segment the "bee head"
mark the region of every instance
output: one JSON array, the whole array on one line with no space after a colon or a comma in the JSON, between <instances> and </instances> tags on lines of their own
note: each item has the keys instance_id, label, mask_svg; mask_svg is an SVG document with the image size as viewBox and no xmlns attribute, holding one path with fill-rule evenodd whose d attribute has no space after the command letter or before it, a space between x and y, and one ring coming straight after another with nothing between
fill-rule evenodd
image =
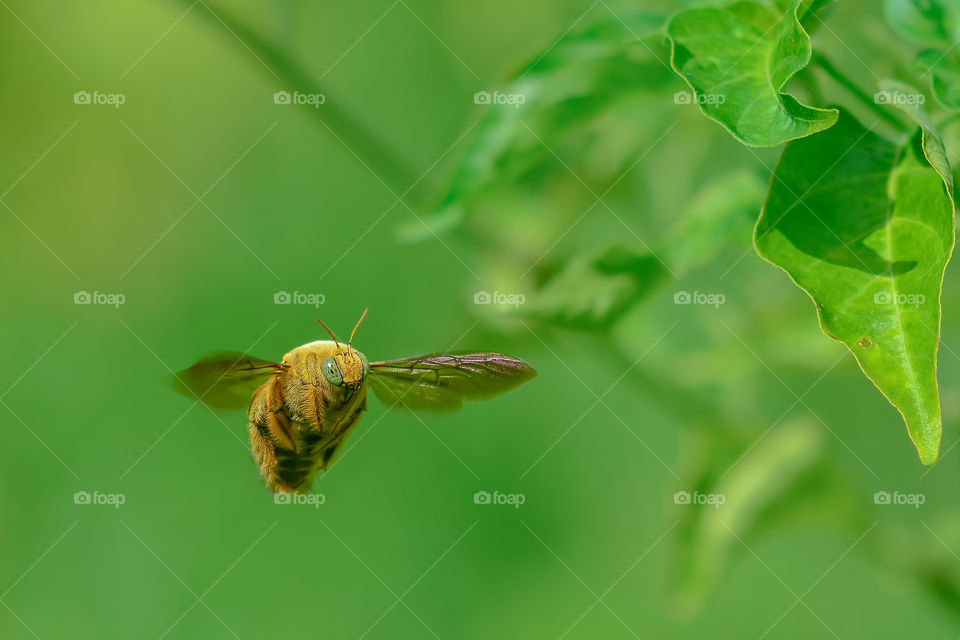
<instances>
[{"instance_id":1,"label":"bee head","mask_svg":"<svg viewBox=\"0 0 960 640\"><path fill-rule=\"evenodd\" d=\"M346 347L340 345L333 333L321 320L317 320L330 334L334 341L337 351L334 355L326 357L321 364L321 371L325 379L335 386L344 386L352 390L358 388L363 381L369 370L369 365L366 356L352 348L352 339L367 313L368 309L365 309L350 335L350 340Z\"/></svg>"},{"instance_id":2,"label":"bee head","mask_svg":"<svg viewBox=\"0 0 960 640\"><path fill-rule=\"evenodd\" d=\"M326 357L321 364L321 371L325 379L335 386L344 386L353 390L359 387L368 372L369 366L368 361L365 355L349 346L341 347L335 355Z\"/></svg>"}]
</instances>

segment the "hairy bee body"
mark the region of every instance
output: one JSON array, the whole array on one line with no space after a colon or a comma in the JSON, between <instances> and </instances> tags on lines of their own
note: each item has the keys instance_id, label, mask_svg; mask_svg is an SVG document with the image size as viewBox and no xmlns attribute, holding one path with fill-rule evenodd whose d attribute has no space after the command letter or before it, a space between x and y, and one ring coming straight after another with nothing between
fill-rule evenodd
<instances>
[{"instance_id":1,"label":"hairy bee body","mask_svg":"<svg viewBox=\"0 0 960 640\"><path fill-rule=\"evenodd\" d=\"M248 411L250 444L262 477L274 492L299 492L310 490L315 472L329 465L337 449L366 410L366 391L365 358L349 346L344 347L330 341L317 341L294 349L284 356L281 368L254 392ZM344 385L334 385L322 374L321 365L327 357L335 357L342 371Z\"/></svg>"}]
</instances>

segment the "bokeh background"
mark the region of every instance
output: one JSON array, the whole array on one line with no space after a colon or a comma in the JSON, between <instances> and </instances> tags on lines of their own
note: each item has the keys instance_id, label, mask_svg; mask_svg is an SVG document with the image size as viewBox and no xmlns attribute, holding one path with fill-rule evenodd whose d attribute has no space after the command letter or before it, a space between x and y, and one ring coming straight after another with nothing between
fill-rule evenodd
<instances>
[{"instance_id":1,"label":"bokeh background","mask_svg":"<svg viewBox=\"0 0 960 640\"><path fill-rule=\"evenodd\" d=\"M561 37L598 23L629 24L635 11L671 12L684 3L571 0L458 4L419 0L334 3L298 1L3 2L0 7L0 133L0 237L4 266L0 393L4 440L0 482L0 638L261 638L265 637L438 638L855 638L913 636L956 638L960 624L960 518L957 511L960 314L955 267L946 274L940 377L944 402L944 456L932 469L920 466L898 414L863 377L851 357L819 332L810 300L750 248L750 228L778 150L749 151L672 94L685 88L655 60L634 78L611 75L612 105L559 134L524 104L509 131L519 134L516 166L497 166L457 227L424 232L471 149L489 143L489 105L475 105L474 92L496 90ZM374 360L452 348L501 350L523 357L540 371L536 379L506 396L447 416L387 412L375 401L338 462L313 488L324 504L275 504L250 461L242 412L215 413L170 391L171 373L218 349L246 350L269 360L322 335L315 316L345 335L366 306L371 311L354 344ZM597 331L574 330L502 305L475 305L478 291L522 295L532 303L541 284L581 255L614 240L665 247L693 210L710 212L717 204L744 209L731 223L664 257L677 275L643 291L615 323ZM817 35L817 45L872 92L875 75L898 75L912 52L894 40L874 2L844 0ZM274 103L276 91L323 92L320 108ZM474 504L477 491L523 494L523 506ZM677 491L725 496L722 508L676 504ZM74 103L79 91L124 95L120 106ZM683 291L723 295L723 305L674 304ZM881 491L922 496L922 506L875 504ZM123 304L74 304L77 292L123 295ZM274 304L277 292L323 295L323 304ZM75 504L77 491L122 497L123 505ZM828 101L845 97L823 78L806 88Z\"/></svg>"}]
</instances>

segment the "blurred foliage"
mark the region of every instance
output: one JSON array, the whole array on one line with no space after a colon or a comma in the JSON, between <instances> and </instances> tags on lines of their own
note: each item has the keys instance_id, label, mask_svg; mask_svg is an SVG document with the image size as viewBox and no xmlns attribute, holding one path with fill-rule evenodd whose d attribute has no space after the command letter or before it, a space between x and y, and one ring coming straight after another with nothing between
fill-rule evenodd
<instances>
[{"instance_id":1,"label":"blurred foliage","mask_svg":"<svg viewBox=\"0 0 960 640\"><path fill-rule=\"evenodd\" d=\"M691 102L748 146L774 146L796 138L805 138L788 146L772 179L771 194L756 229L759 254L783 268L814 297L825 333L847 344L869 377L902 413L924 463L937 460L941 428L940 403L935 373L942 273L953 247L951 171L940 136L924 111L896 99L918 94L907 85L886 80L877 86L922 129L923 151L911 156L912 143L906 143L900 175L932 167L936 181L919 184L910 177L888 197L886 167L902 145L877 135L864 142L867 130L842 137L855 118L845 112L842 125L836 125L838 110L807 107L781 88L812 59L809 33L826 23L816 14L832 2L780 1L773 7L749 2L681 11L664 28L673 46L672 65L694 90ZM562 328L606 330L664 284L708 263L745 232L739 224L759 213L763 190L747 170L717 177L688 210L671 233L661 234L655 246L615 244L578 250L552 272L548 269L520 314ZM757 511L792 511L785 503L818 494L826 513L837 492L850 504L849 493L832 484L840 476L816 462L809 426L802 437L784 426L777 431L778 441L750 454L749 479L720 489L701 477L681 481L684 488L734 496L732 505L716 511L698 511L683 525L676 555L683 560L673 574L677 606L684 611L697 610L722 576L737 528L751 531ZM472 148L454 174L454 186L465 175L508 176L524 184L523 173L496 170L514 162L531 167L529 153L512 146L525 141L541 154L552 149L529 140L526 118L542 113L519 105L480 122L513 122L503 137L477 132L478 145L496 141L497 161L476 162L482 155ZM866 274L894 299L878 311L873 289L853 277L861 267L844 255L866 241L883 261L913 260L905 270L873 270ZM901 121L879 106L871 91L845 76L825 55L816 55L817 66L883 121L899 130L907 130ZM453 188L434 219L447 231L481 203L484 192ZM890 4L887 14L922 41L922 22L933 14ZM722 465L724 447L751 449L749 437L742 443L720 423L707 432L716 440L708 455ZM854 213L866 207L863 179L876 175L879 199L872 218L862 219ZM792 491L790 465L802 476L811 464L820 489ZM889 212L941 231L935 238L915 234L890 218ZM673 381L640 379L650 395L679 398L683 392L668 390ZM606 29L586 27L573 40L595 38L597 48L605 44ZM897 299L906 291L932 302L909 309ZM938 95L946 95L950 77L944 72L933 75ZM877 150L878 169L868 164L858 146ZM601 99L591 101L591 117L612 108ZM774 230L789 238L783 248L769 244ZM848 533L869 519L856 509ZM822 99L822 88L808 77L804 85ZM504 85L506 92L524 95L516 81ZM558 139L562 128L553 123L542 128ZM888 238L882 247L871 239L871 233ZM786 331L779 336L779 345L793 342ZM907 270L913 280L892 282ZM851 291L867 302L852 304ZM750 495L749 487L764 489L763 495ZM784 474L772 484L773 468ZM556 64L574 67L570 58ZM899 320L882 319L880 311Z\"/></svg>"},{"instance_id":2,"label":"blurred foliage","mask_svg":"<svg viewBox=\"0 0 960 640\"><path fill-rule=\"evenodd\" d=\"M680 485L686 488L683 497L696 502L698 496L704 496L701 508L691 510L686 502L676 508L679 525L672 552L671 600L678 613L689 614L700 609L721 580L732 558L741 556L747 549L743 546L756 540L758 533L769 527L789 503L791 511L801 509L800 501L816 504L818 510L830 512L830 502L841 503L843 496L836 495L832 486L825 493L816 485L830 475L829 463L825 458L821 430L808 419L775 426L755 441L744 434L725 430L723 425L707 424L693 433L693 441L688 447L690 459Z\"/></svg>"},{"instance_id":3,"label":"blurred foliage","mask_svg":"<svg viewBox=\"0 0 960 640\"><path fill-rule=\"evenodd\" d=\"M817 264L836 264L799 285L812 293L828 334L845 342L886 397L901 411L923 462L930 465L939 455L941 420L935 374L940 318L939 298L943 269L952 252L952 224L947 224L953 188L945 150L931 122L919 108L905 108L904 100L920 101L906 84L881 84L878 96L885 96L923 128L924 151L919 164L932 162L947 183L943 206L924 213L943 191L939 183L923 184L911 199L915 212L898 211L899 217L921 219L937 230L933 237L915 237L907 225L897 223L880 202L867 219L851 220L848 209L861 199L854 186L816 202L826 208L818 213L808 204L796 206L824 178L824 165L832 176L828 183L845 184L877 170L862 166L861 153L849 153L854 139L815 135L835 124L839 110L810 108L780 89L813 59L808 29L824 23L818 12L832 4L829 0L797 0L770 5L749 2L685 10L672 15L664 30L672 46L671 65L693 88L694 94L674 93L674 103L692 103L748 146L774 146L804 137L793 156L797 169L784 168L774 175L771 198L782 192L793 196L793 204L774 209L758 237L760 254L796 279ZM611 325L636 302L648 296L664 272L679 277L647 242L631 250L619 245L582 250L542 276L525 314L566 327L598 329ZM597 200L573 223L574 227L600 203L636 237L637 233L603 200L619 179L599 195L524 120L543 111L523 108L524 87L516 79L503 94L514 98L481 122L498 124L500 133L492 136L482 128L452 177L453 185L463 185L463 177L508 176L521 181L521 175L506 169L512 161L529 167L529 144L541 154L549 151ZM564 35L539 57L548 60L543 84L569 96L561 69L581 70L579 63L621 43L607 22ZM427 228L434 233L458 225L484 192L453 186L432 219L441 223ZM881 321L874 306L850 305L851 295L874 291L879 286L893 297L884 310L895 319L921 311L899 300L901 291L928 301L919 321ZM816 54L816 65L876 114L897 129L906 127L822 54ZM886 236L884 255L903 251L912 256L934 256L925 269L918 261L901 261L899 269L878 267L893 261L868 248L866 261L857 251L872 233L873 243ZM612 108L595 85L587 90L592 118ZM874 288L857 285L857 261L879 282ZM561 138L567 118L542 124L551 138ZM769 245L774 227L793 249ZM606 72L591 66L588 77L607 78ZM541 254L521 276L525 276L544 259ZM477 152L477 148L498 150L494 155ZM723 242L722 234L712 234L712 242ZM888 156L899 144L893 141L888 144ZM881 152L873 164L887 162ZM647 152L637 148L640 162ZM730 33L738 38L731 47Z\"/></svg>"},{"instance_id":4,"label":"blurred foliage","mask_svg":"<svg viewBox=\"0 0 960 640\"><path fill-rule=\"evenodd\" d=\"M752 216L762 203L763 185L754 173L745 170L724 175L705 187L691 200L690 209L666 236L655 252L646 246L632 247L613 245L596 254L575 257L526 301L520 311L524 315L569 328L596 329L607 327L619 320L630 307L649 296L664 284L710 262L726 246L736 246L737 239L748 234Z\"/></svg>"},{"instance_id":5,"label":"blurred foliage","mask_svg":"<svg viewBox=\"0 0 960 640\"><path fill-rule=\"evenodd\" d=\"M0 165L9 186L2 240L11 275L2 286L15 311L4 316L9 462L0 473L4 590L0 637L255 637L318 632L338 637L524 637L808 637L913 635L956 637L960 604L960 531L956 503L960 362L951 346L960 334L960 298L947 270L938 381L945 430L941 462L921 469L897 431L902 423L839 345L820 334L807 296L757 256L750 240L781 150L748 147L676 93L714 87L709 67L754 43L782 64L771 68L747 54L749 78L774 82L763 103L781 117L773 131L737 128L745 110L708 114L753 141L772 144L805 133L818 176L837 159L821 150L837 131L823 105L839 104L904 150L918 123L873 102L878 77L910 78L918 48L946 52L956 40L953 2L886 2L886 24L875 2L843 0L827 18L818 2L738 3L772 31L735 38L696 17L719 10L691 2L535 4L344 4L237 2L59 5L10 2L18 18L2 23L7 100L0 125L9 143ZM245 444L241 414L214 415L167 392L168 374L209 351L242 348L269 359L316 337L316 314L341 332L367 304L372 310L356 342L372 359L461 347L497 349L523 356L538 369L538 379L499 400L439 419L387 411L375 401L336 466L316 482L327 501L318 509L274 504L264 492ZM708 64L671 70L667 23L708 31ZM72 92L115 85L130 98L118 112L73 106ZM81 508L71 500L79 490L125 493L122 509ZM276 90L325 93L324 108L288 108L271 103ZM125 292L120 309L71 304L76 290ZM495 490L527 496L520 509L474 505L474 492ZM949 108L956 87L949 66L931 65L935 93ZM275 305L279 290L323 292L324 306ZM470 303L480 291L526 296L518 308ZM285 593L280 613L249 605L278 583ZM935 112L953 166L960 127ZM925 496L921 506L877 503L881 492ZM524 97L523 104L475 103L479 92ZM806 129L794 117L810 109L819 123ZM694 495L723 496L723 505L694 502Z\"/></svg>"},{"instance_id":6,"label":"blurred foliage","mask_svg":"<svg viewBox=\"0 0 960 640\"><path fill-rule=\"evenodd\" d=\"M514 183L529 183L547 158L572 138L603 135L593 129L606 130L620 136L624 135L622 113L631 114L676 82L664 63L669 54L664 45L662 30L665 16L648 13L630 13L623 15L612 15L564 33L544 51L496 89L499 95L514 97L510 102L484 104L481 108L488 112L471 132L470 141L436 210L427 221L430 229L440 233L459 223L473 205L498 186ZM427 233L421 225L410 226L404 236L411 239L422 239ZM624 163L608 157L605 162L613 174ZM625 158L636 153L630 146L624 146L616 154ZM641 138L632 142L639 147Z\"/></svg>"},{"instance_id":7,"label":"blurred foliage","mask_svg":"<svg viewBox=\"0 0 960 640\"><path fill-rule=\"evenodd\" d=\"M522 314L546 320L559 326L593 329L603 328L615 322L634 303L654 290L669 275L658 258L639 247L613 245L596 254L573 259L563 270L548 281L529 301L524 302Z\"/></svg>"},{"instance_id":8,"label":"blurred foliage","mask_svg":"<svg viewBox=\"0 0 960 640\"><path fill-rule=\"evenodd\" d=\"M917 54L917 67L925 74L929 74L933 94L942 106L953 111L960 110L960 95L957 88L960 84L960 62L956 56L949 52L936 49L927 49Z\"/></svg>"},{"instance_id":9,"label":"blurred foliage","mask_svg":"<svg viewBox=\"0 0 960 640\"><path fill-rule=\"evenodd\" d=\"M911 43L923 46L936 45L948 48L954 44L960 29L960 4L953 0L884 0L884 10L888 22L897 34Z\"/></svg>"}]
</instances>

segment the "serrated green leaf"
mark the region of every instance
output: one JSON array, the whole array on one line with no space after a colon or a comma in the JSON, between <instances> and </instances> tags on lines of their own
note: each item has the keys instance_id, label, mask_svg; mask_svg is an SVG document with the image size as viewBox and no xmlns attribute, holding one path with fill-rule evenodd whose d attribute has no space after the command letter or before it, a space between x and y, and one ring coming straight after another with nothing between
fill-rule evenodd
<instances>
[{"instance_id":1,"label":"serrated green leaf","mask_svg":"<svg viewBox=\"0 0 960 640\"><path fill-rule=\"evenodd\" d=\"M669 273L660 261L643 248L616 244L596 253L575 259L527 300L521 309L523 315L567 328L592 329L607 327L618 319L630 306L656 288Z\"/></svg>"},{"instance_id":2,"label":"serrated green leaf","mask_svg":"<svg viewBox=\"0 0 960 640\"><path fill-rule=\"evenodd\" d=\"M465 150L440 201L423 220L400 230L401 240L413 241L452 229L493 189L553 160L551 148L561 146L568 136L628 105L638 103L652 96L668 95L676 80L670 69L662 32L665 16L643 12L611 16L606 11L602 20L564 34L496 90L505 96L522 96L522 104L484 104L477 106L483 117L471 133ZM542 142L549 141L550 149Z\"/></svg>"},{"instance_id":3,"label":"serrated green leaf","mask_svg":"<svg viewBox=\"0 0 960 640\"><path fill-rule=\"evenodd\" d=\"M960 110L960 59L952 52L948 52L936 49L930 49L920 52L916 59L917 66L925 75L929 75L932 91L938 102L946 108L955 111Z\"/></svg>"},{"instance_id":4,"label":"serrated green leaf","mask_svg":"<svg viewBox=\"0 0 960 640\"><path fill-rule=\"evenodd\" d=\"M761 257L784 270L815 302L823 332L847 345L868 377L901 413L923 464L930 464L937 459L941 432L941 418L936 376L942 278L954 244L953 205L946 176L940 176L937 137L927 128L902 147L867 130L843 110L837 124L824 134L788 144L779 162L764 210L755 229L755 245Z\"/></svg>"},{"instance_id":5,"label":"serrated green leaf","mask_svg":"<svg viewBox=\"0 0 960 640\"><path fill-rule=\"evenodd\" d=\"M688 211L658 250L674 273L680 276L709 262L722 248L731 243L742 243L744 238L749 237L749 229L753 225L762 205L767 183L753 172L741 170L720 176L695 194Z\"/></svg>"},{"instance_id":6,"label":"serrated green leaf","mask_svg":"<svg viewBox=\"0 0 960 640\"><path fill-rule=\"evenodd\" d=\"M802 104L784 89L786 82L809 63L811 55L810 39L802 24L826 3L815 0L796 0L789 11L779 14L768 6L755 2L739 2L720 8L698 8L676 13L666 28L672 47L672 65L694 91L694 98L703 113L720 124L744 144L761 147L773 146L827 129L837 121L837 110L816 108Z\"/></svg>"},{"instance_id":7,"label":"serrated green leaf","mask_svg":"<svg viewBox=\"0 0 960 640\"><path fill-rule=\"evenodd\" d=\"M722 176L709 184L694 196L690 209L679 223L658 246L655 255L646 248L624 246L619 244L576 258L531 296L520 310L522 314L568 328L595 329L607 327L615 322L634 304L643 300L668 280L667 275L679 276L708 262L728 243L749 237L750 227L763 201L764 185L756 174L746 171L736 171Z\"/></svg>"}]
</instances>

